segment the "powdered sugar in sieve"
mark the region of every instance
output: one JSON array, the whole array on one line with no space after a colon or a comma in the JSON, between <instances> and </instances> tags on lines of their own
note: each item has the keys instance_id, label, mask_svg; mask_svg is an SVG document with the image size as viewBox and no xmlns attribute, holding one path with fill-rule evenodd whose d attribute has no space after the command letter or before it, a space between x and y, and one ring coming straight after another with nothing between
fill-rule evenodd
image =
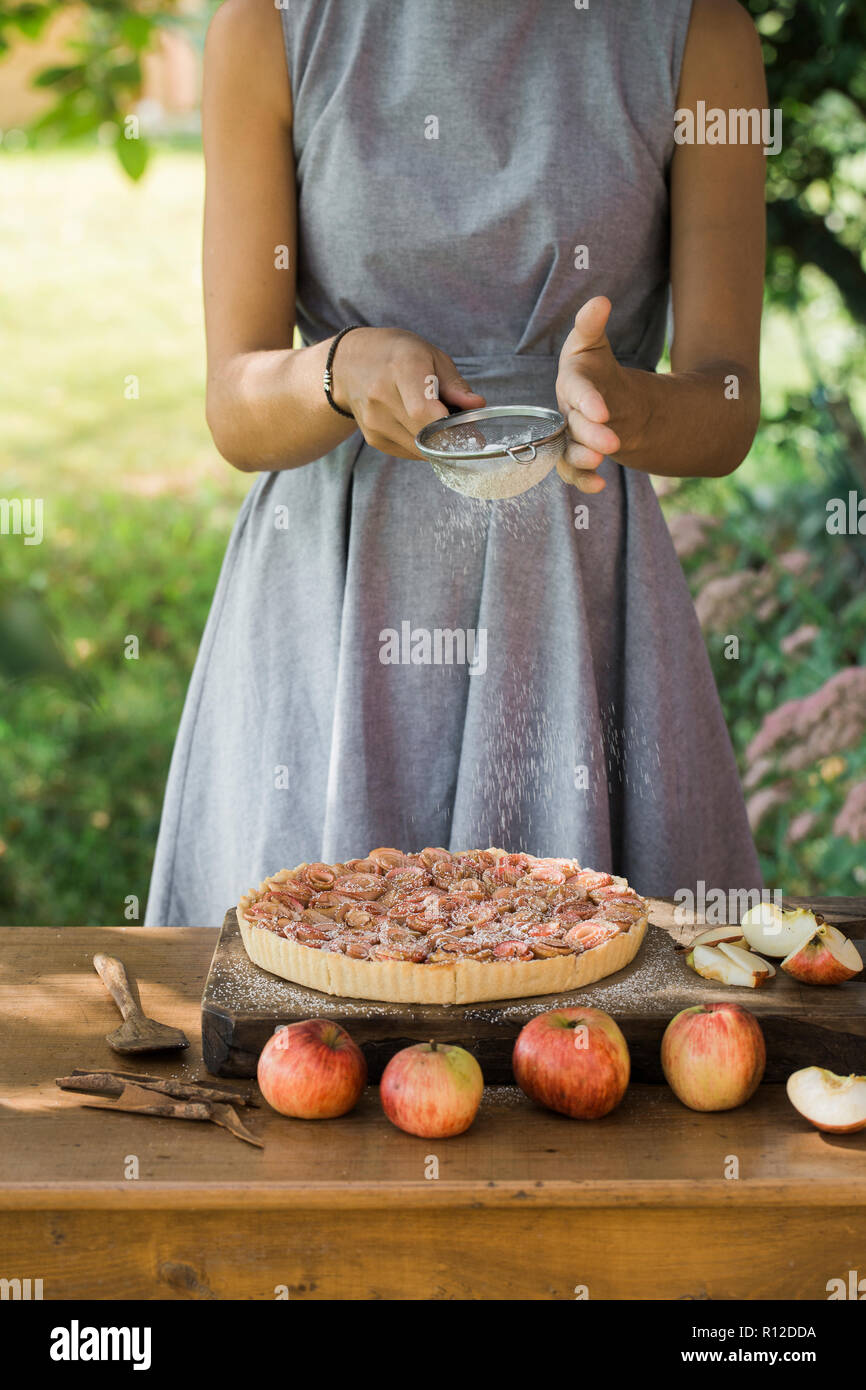
<instances>
[{"instance_id":1,"label":"powdered sugar in sieve","mask_svg":"<svg viewBox=\"0 0 866 1390\"><path fill-rule=\"evenodd\" d=\"M488 408L461 413L432 422L417 435L416 444L443 483L461 495L488 500L511 498L528 490L548 474L564 450L565 421L557 411L528 406Z\"/></svg>"}]
</instances>

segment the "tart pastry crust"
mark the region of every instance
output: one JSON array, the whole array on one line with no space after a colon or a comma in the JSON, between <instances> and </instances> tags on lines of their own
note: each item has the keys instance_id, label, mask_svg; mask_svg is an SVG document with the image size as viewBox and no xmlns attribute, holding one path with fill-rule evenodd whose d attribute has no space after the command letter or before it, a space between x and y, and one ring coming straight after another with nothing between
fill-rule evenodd
<instances>
[{"instance_id":1,"label":"tart pastry crust","mask_svg":"<svg viewBox=\"0 0 866 1390\"><path fill-rule=\"evenodd\" d=\"M342 997L404 1003L457 1004L568 992L595 982L625 967L634 959L646 933L648 921L646 901L631 895L640 905L640 915L599 944L580 951L538 959L475 959L468 955L418 962L400 959L367 959L312 947L282 935L246 914L275 887L310 867L306 863L274 875L238 902L237 916L243 942L249 958L263 969L303 986ZM625 879L612 876L611 883L624 892L629 890ZM486 852L499 860L508 856L506 851L491 848Z\"/></svg>"}]
</instances>

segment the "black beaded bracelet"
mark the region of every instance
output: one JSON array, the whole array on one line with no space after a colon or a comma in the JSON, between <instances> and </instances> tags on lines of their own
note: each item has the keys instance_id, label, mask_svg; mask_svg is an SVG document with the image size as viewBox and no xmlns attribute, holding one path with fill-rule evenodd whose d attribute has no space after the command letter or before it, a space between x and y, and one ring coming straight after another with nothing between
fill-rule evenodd
<instances>
[{"instance_id":1,"label":"black beaded bracelet","mask_svg":"<svg viewBox=\"0 0 866 1390\"><path fill-rule=\"evenodd\" d=\"M345 410L334 401L331 390L332 384L332 365L336 349L343 336L352 330L366 326L361 324L350 324L342 329L335 337L331 343L323 376L323 386L327 401L334 411L345 417L355 419L351 411Z\"/></svg>"}]
</instances>

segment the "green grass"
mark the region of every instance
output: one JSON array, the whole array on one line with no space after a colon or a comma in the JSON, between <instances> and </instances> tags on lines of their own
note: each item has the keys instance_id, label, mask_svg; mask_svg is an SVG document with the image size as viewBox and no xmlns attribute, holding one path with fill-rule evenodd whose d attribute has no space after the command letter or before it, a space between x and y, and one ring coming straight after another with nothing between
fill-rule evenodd
<instances>
[{"instance_id":1,"label":"green grass","mask_svg":"<svg viewBox=\"0 0 866 1390\"><path fill-rule=\"evenodd\" d=\"M131 185L105 151L86 155L20 156L0 161L0 272L4 286L4 317L15 354L3 354L4 467L29 488L39 483L134 493L144 475L163 475L168 489L192 490L200 478L227 480L231 476L211 447L202 415L204 368L199 256L203 179L200 159L191 153L159 157L140 185ZM125 399L125 381L131 375L139 379L140 400Z\"/></svg>"},{"instance_id":2,"label":"green grass","mask_svg":"<svg viewBox=\"0 0 866 1390\"><path fill-rule=\"evenodd\" d=\"M105 923L123 921L126 898L136 896L143 911L168 761L188 679L231 525L250 480L221 461L210 440L203 415L204 366L199 257L203 178L200 158L193 153L162 154L139 186L128 183L105 152L8 157L0 162L0 275L4 284L7 343L2 376L0 455L3 495L44 498L45 541L29 548L14 536L0 539L3 589L41 596L72 669L89 681L90 699L76 698L68 686L42 682L4 688L0 724L5 794L0 803L0 913L4 922ZM131 633L141 642L138 661L124 659L124 640ZM138 377L139 399L126 399L126 380Z\"/></svg>"}]
</instances>

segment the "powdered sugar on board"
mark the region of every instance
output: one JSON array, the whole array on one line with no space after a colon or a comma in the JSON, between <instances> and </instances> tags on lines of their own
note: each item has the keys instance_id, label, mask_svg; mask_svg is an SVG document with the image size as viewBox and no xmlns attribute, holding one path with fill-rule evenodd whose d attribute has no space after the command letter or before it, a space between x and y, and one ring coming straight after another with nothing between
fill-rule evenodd
<instances>
[{"instance_id":1,"label":"powdered sugar on board","mask_svg":"<svg viewBox=\"0 0 866 1390\"><path fill-rule=\"evenodd\" d=\"M246 954L236 927L228 952L216 954L207 983L205 996L208 1003L235 1013L252 1015L273 1014L276 1018L347 1017L369 1018L377 1016L388 1017L395 1012L406 1013L412 1006L400 1006L372 1001L347 999L315 991L272 974L253 963Z\"/></svg>"}]
</instances>

